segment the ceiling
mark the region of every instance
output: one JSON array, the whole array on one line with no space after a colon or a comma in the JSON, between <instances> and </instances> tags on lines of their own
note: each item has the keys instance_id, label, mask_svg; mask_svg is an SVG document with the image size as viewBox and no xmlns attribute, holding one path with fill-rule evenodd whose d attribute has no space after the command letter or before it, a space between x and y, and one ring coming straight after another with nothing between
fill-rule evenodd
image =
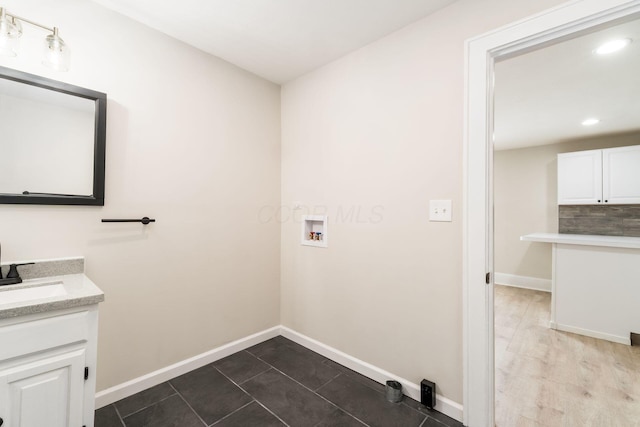
<instances>
[{"instance_id":1,"label":"ceiling","mask_svg":"<svg viewBox=\"0 0 640 427\"><path fill-rule=\"evenodd\" d=\"M611 134L640 131L640 19L607 28L497 63L495 69L495 88L494 113L495 121L494 146L496 150L520 148ZM616 38L630 38L633 42L623 50L607 55L597 55L592 52L601 44ZM601 120L597 125L586 127L581 125L582 120L595 116Z\"/></svg>"},{"instance_id":2,"label":"ceiling","mask_svg":"<svg viewBox=\"0 0 640 427\"><path fill-rule=\"evenodd\" d=\"M178 3L155 0L93 0L100 4L269 80L281 84L296 78L420 19L454 2L456 0L182 0Z\"/></svg>"}]
</instances>

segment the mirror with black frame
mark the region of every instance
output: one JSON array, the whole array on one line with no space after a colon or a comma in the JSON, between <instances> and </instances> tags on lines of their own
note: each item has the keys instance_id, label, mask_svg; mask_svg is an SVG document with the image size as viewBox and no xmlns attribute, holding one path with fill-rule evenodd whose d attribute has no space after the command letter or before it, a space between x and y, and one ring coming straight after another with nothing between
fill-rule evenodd
<instances>
[{"instance_id":1,"label":"mirror with black frame","mask_svg":"<svg viewBox=\"0 0 640 427\"><path fill-rule=\"evenodd\" d=\"M106 94L0 66L0 203L7 204L82 205L104 206L106 121Z\"/></svg>"}]
</instances>

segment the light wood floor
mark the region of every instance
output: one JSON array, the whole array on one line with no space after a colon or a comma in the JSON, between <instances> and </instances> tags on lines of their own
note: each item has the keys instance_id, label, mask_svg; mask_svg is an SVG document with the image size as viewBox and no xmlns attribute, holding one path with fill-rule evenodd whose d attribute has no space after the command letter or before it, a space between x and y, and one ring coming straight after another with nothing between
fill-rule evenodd
<instances>
[{"instance_id":1,"label":"light wood floor","mask_svg":"<svg viewBox=\"0 0 640 427\"><path fill-rule=\"evenodd\" d=\"M569 333L552 330L548 326L550 315L550 293L495 285L495 300L496 426L503 427L534 426L558 426L631 427L640 426L640 347L633 347Z\"/></svg>"}]
</instances>

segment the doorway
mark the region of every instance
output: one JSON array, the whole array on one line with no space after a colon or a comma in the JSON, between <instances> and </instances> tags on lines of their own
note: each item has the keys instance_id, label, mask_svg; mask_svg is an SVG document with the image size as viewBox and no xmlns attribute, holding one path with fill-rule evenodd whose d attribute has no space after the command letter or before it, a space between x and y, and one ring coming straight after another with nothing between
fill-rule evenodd
<instances>
[{"instance_id":1,"label":"doorway","mask_svg":"<svg viewBox=\"0 0 640 427\"><path fill-rule=\"evenodd\" d=\"M464 424L471 426L494 426L494 330L493 318L494 291L492 275L494 263L493 218L493 149L491 144L493 133L493 82L495 61L514 56L588 32L595 27L604 25L640 12L640 1L602 0L586 0L567 4L514 25L468 41L467 48L465 145L463 286L464 398Z\"/></svg>"},{"instance_id":2,"label":"doorway","mask_svg":"<svg viewBox=\"0 0 640 427\"><path fill-rule=\"evenodd\" d=\"M552 278L552 243L520 241L522 236L534 233L616 234L618 230L604 231L602 224L615 224L607 215L619 215L622 206L565 205L558 202L557 158L560 154L640 145L640 87L637 77L640 73L640 46L634 46L631 41L640 40L640 20L634 16L595 28L588 33L495 63L493 164L494 224L494 292L495 422L498 427L539 423L545 425L633 425L640 416L640 377L636 372L640 364L640 350L625 345L574 333L563 332L551 324ZM581 282L581 294L561 307L565 310L580 310L584 303L579 297L588 294L588 286ZM602 307L602 316L610 318L615 315ZM584 219L581 214L594 212L598 215ZM607 48L618 41L619 51ZM581 123L590 117L595 123Z\"/></svg>"}]
</instances>

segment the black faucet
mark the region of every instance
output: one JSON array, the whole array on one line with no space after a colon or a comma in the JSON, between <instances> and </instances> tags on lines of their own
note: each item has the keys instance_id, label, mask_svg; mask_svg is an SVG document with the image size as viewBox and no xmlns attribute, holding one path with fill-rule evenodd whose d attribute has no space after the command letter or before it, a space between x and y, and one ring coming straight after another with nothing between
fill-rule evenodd
<instances>
[{"instance_id":1,"label":"black faucet","mask_svg":"<svg viewBox=\"0 0 640 427\"><path fill-rule=\"evenodd\" d=\"M32 262L28 263L16 264L10 264L10 268L5 279L0 279L0 286L7 285L17 284L22 283L22 278L21 278L17 269L18 266L29 265L36 264Z\"/></svg>"},{"instance_id":2,"label":"black faucet","mask_svg":"<svg viewBox=\"0 0 640 427\"><path fill-rule=\"evenodd\" d=\"M31 265L35 263L31 262L29 263L15 264L11 264L8 272L6 278L2 279L2 269L0 263L0 286L7 285L17 284L22 283L22 279L19 274L17 267L24 265ZM1 259L1 244L0 246L0 261Z\"/></svg>"}]
</instances>

